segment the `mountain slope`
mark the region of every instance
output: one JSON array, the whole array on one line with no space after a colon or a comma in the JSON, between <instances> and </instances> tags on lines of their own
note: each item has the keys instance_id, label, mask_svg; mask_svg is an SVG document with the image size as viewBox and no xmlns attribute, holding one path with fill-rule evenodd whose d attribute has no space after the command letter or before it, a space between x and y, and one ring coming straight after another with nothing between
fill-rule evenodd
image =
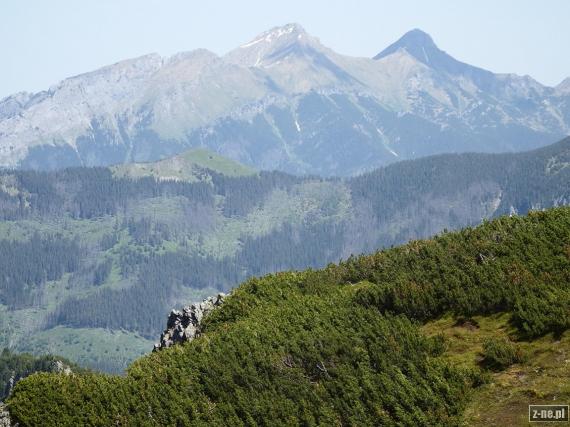
<instances>
[{"instance_id":1,"label":"mountain slope","mask_svg":"<svg viewBox=\"0 0 570 427\"><path fill-rule=\"evenodd\" d=\"M497 348L519 350L518 341L546 337L545 344L561 338L567 343L570 266L570 209L560 208L523 217L502 218L478 227L358 258L318 271L280 273L246 282L206 319L202 335L189 343L146 356L131 366L126 377L38 374L19 382L7 406L14 420L22 425L77 425L82 423L136 425L229 425L353 424L458 425L476 389L489 380L485 365L497 360L489 344L483 350L480 368L473 360L469 368L448 357L445 335L427 338L418 326L447 314L463 323L472 316L503 313L514 328L507 341L493 341ZM523 357L506 360L499 370L514 364L526 369ZM526 402L543 403L550 400L539 391ZM570 396L567 386L558 397L563 400Z\"/></svg>"},{"instance_id":2,"label":"mountain slope","mask_svg":"<svg viewBox=\"0 0 570 427\"><path fill-rule=\"evenodd\" d=\"M418 30L408 33L373 59L341 55L328 48L296 23L268 31L221 57L205 50L181 53L167 59L154 54L125 61L65 80L47 91L36 94L17 94L0 101L0 167L57 169L69 166L95 166L159 160L193 147L203 147L259 170L279 170L297 174L349 176L400 160L447 152L495 152L528 150L559 139L570 133L569 96L563 85L555 89L543 86L529 77L495 74L457 61L439 49L428 35Z\"/></svg>"},{"instance_id":3,"label":"mountain slope","mask_svg":"<svg viewBox=\"0 0 570 427\"><path fill-rule=\"evenodd\" d=\"M478 224L489 218L570 204L570 138L556 144L527 153L507 154L449 154L398 163L358 177L345 180L295 177L277 172L230 176L204 168L216 166L230 172L239 167L204 151L191 151L184 157L136 166L125 178L116 169L83 168L54 172L2 172L0 176L0 271L7 272L0 277L0 346L40 354L56 352L85 366L120 373L131 360L150 348L163 327L163 318L170 309L231 288L247 278L288 269L318 268L359 253L369 252L452 229ZM180 161L191 169L177 167Z\"/></svg>"}]
</instances>

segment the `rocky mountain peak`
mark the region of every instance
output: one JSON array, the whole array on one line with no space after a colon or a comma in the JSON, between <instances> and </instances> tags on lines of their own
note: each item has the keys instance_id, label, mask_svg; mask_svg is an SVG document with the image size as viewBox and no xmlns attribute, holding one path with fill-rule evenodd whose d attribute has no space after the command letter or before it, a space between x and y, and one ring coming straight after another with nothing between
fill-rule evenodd
<instances>
[{"instance_id":1,"label":"rocky mountain peak","mask_svg":"<svg viewBox=\"0 0 570 427\"><path fill-rule=\"evenodd\" d=\"M457 60L437 46L430 35L423 31L418 29L414 29L404 34L401 38L378 54L372 59L380 60L396 53L404 52L411 56L416 60L424 64L433 70L439 73L444 73L451 76L462 76L472 80L475 85L483 90L492 90L496 85L494 74L486 70L466 64Z\"/></svg>"},{"instance_id":2,"label":"rocky mountain peak","mask_svg":"<svg viewBox=\"0 0 570 427\"><path fill-rule=\"evenodd\" d=\"M260 44L269 45L274 44L293 43L302 39L308 35L304 28L299 24L295 23L291 23L283 26L275 27L260 34L251 41L240 46L240 49L245 49Z\"/></svg>"},{"instance_id":3,"label":"rocky mountain peak","mask_svg":"<svg viewBox=\"0 0 570 427\"><path fill-rule=\"evenodd\" d=\"M253 41L254 42L262 38L267 42L271 42L281 38L286 38L293 39L301 35L307 35L307 33L301 25L297 23L290 23L282 26L274 27L271 29L264 32Z\"/></svg>"},{"instance_id":4,"label":"rocky mountain peak","mask_svg":"<svg viewBox=\"0 0 570 427\"><path fill-rule=\"evenodd\" d=\"M425 32L419 29L413 29L405 34L399 39L374 57L375 60L381 59L394 53L399 51L404 50L417 59L427 64L431 61L445 52L441 51L434 42L431 36Z\"/></svg>"},{"instance_id":5,"label":"rocky mountain peak","mask_svg":"<svg viewBox=\"0 0 570 427\"><path fill-rule=\"evenodd\" d=\"M300 24L292 23L279 27L275 27L257 36L251 41L228 53L225 58L231 62L247 66L266 67L290 55L301 54L306 51L307 46L320 51L322 47L318 39L308 34Z\"/></svg>"}]
</instances>

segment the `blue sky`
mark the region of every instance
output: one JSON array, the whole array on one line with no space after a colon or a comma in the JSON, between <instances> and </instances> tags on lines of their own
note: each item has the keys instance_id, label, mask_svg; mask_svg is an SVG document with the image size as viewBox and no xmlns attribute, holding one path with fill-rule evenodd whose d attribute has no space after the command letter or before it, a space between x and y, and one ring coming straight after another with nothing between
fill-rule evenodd
<instances>
[{"instance_id":1,"label":"blue sky","mask_svg":"<svg viewBox=\"0 0 570 427\"><path fill-rule=\"evenodd\" d=\"M291 22L298 22L310 33L320 38L324 44L342 53L357 56L373 56L410 29L420 28L431 34L438 46L460 60L498 72L513 72L530 75L545 84L555 85L570 75L570 24L570 0L493 0L368 1L312 0L265 1L257 0L224 1L214 0L15 0L2 2L0 6L0 46L3 59L0 69L0 98L21 90L36 91L48 88L62 79L128 58L152 52L167 55L200 47L222 54L269 28Z\"/></svg>"}]
</instances>

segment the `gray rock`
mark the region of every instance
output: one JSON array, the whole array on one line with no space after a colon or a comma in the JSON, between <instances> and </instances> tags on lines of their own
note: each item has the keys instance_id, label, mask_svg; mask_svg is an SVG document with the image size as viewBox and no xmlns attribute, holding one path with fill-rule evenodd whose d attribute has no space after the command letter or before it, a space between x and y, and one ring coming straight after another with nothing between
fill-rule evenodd
<instances>
[{"instance_id":1,"label":"gray rock","mask_svg":"<svg viewBox=\"0 0 570 427\"><path fill-rule=\"evenodd\" d=\"M9 379L5 389L5 394L6 396L10 396L12 392L16 381L15 375L14 371Z\"/></svg>"},{"instance_id":2,"label":"gray rock","mask_svg":"<svg viewBox=\"0 0 570 427\"><path fill-rule=\"evenodd\" d=\"M168 317L167 323L167 327L161 335L160 342L155 344L153 351L157 351L178 344L189 341L200 335L201 329L201 322L206 316L222 304L227 295L221 293L207 298L201 302L184 307L182 311L176 310L172 310Z\"/></svg>"},{"instance_id":3,"label":"gray rock","mask_svg":"<svg viewBox=\"0 0 570 427\"><path fill-rule=\"evenodd\" d=\"M54 362L54 366L53 371L58 373L62 373L66 375L68 375L72 374L72 372L71 368L67 365L65 365L62 361L58 360Z\"/></svg>"},{"instance_id":4,"label":"gray rock","mask_svg":"<svg viewBox=\"0 0 570 427\"><path fill-rule=\"evenodd\" d=\"M10 415L5 404L1 402L0 403L0 427L7 427L18 426L12 424Z\"/></svg>"}]
</instances>

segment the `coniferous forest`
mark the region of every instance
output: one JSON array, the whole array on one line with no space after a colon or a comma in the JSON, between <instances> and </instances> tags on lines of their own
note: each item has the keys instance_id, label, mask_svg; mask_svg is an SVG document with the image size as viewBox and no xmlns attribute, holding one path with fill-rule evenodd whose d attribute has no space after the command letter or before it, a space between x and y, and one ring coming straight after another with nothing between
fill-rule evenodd
<instances>
[{"instance_id":1,"label":"coniferous forest","mask_svg":"<svg viewBox=\"0 0 570 427\"><path fill-rule=\"evenodd\" d=\"M0 278L0 320L3 326L0 342L4 347L39 354L58 352L83 366L119 373L136 357L150 350L161 331L168 311L220 291L227 292L246 279L278 271L322 267L339 260L448 230L479 224L486 219L567 204L570 198L570 139L550 146L530 153L444 155L395 164L358 177L343 180L291 176L276 171L242 176L229 176L216 170L200 169L193 180L174 180L151 176L118 176L112 168L78 168L52 172L22 171L0 172L0 268L5 272ZM62 336L74 346L61 346Z\"/></svg>"}]
</instances>

